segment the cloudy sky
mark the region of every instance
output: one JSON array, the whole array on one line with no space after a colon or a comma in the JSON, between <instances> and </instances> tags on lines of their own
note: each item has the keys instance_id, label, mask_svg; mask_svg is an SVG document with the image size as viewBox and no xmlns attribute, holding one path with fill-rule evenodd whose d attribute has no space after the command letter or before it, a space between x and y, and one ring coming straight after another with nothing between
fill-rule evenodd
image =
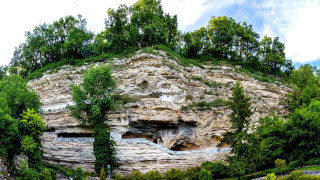
<instances>
[{"instance_id":1,"label":"cloudy sky","mask_svg":"<svg viewBox=\"0 0 320 180\"><path fill-rule=\"evenodd\" d=\"M285 43L287 58L292 59L295 65L308 63L314 65L320 66L320 51L318 44L320 41L320 0L195 0L162 0L162 3L164 11L178 16L179 29L184 32L188 31L192 31L202 26L206 26L209 20L213 16L228 16L232 17L238 22L246 21L248 23L253 25L253 29L262 36L267 35L272 37L279 36L281 41ZM53 0L10 0L10 1L0 1L0 65L8 64L13 54L14 48L25 40L25 31L31 31L36 26L42 23L51 23L61 17L72 15L76 16L80 14L88 21L87 28L92 31L97 33L104 29L104 21L107 16L107 12L108 8L116 8L121 4L126 4L130 6L138 0Z\"/></svg>"}]
</instances>

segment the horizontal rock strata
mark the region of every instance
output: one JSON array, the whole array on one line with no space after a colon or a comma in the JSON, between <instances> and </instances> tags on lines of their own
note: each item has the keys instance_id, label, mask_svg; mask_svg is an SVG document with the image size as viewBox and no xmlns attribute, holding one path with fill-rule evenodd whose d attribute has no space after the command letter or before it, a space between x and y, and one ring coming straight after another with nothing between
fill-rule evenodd
<instances>
[{"instance_id":1,"label":"horizontal rock strata","mask_svg":"<svg viewBox=\"0 0 320 180\"><path fill-rule=\"evenodd\" d=\"M280 83L276 84L259 81L233 67L208 65L203 69L193 66L189 67L181 66L177 62L166 57L147 54L142 54L126 59L115 59L112 63L114 76L117 81L117 89L116 93L134 99L129 103L125 104L123 108L107 114L105 124L109 126L117 142L117 154L118 164L117 171L125 175L135 169L144 172L155 169L164 172L171 168L185 169L189 166L194 166L208 160L212 161L223 159L225 152L217 151L216 146L224 132L230 128L229 116L231 112L226 106L204 108L198 107L189 108L190 104L203 101L207 103L223 100L228 100L232 95L232 89L236 81L239 81L244 88L246 94L251 97L253 114L251 118L253 124L257 124L259 118L268 115L282 115L288 113L284 102L285 95L291 90ZM91 66L110 65L106 62L102 62L78 67L65 66L56 72L46 74L39 79L32 80L27 85L38 93L43 104L43 117L48 130L42 138L44 149L44 160L51 163L58 163L70 167L75 167L81 165L84 169L93 170L94 158L92 151L92 129L79 124L70 114L67 105L73 105L70 84L80 85L82 81L81 74ZM191 153L178 154L182 151ZM137 142L140 140L144 138L143 142Z\"/></svg>"}]
</instances>

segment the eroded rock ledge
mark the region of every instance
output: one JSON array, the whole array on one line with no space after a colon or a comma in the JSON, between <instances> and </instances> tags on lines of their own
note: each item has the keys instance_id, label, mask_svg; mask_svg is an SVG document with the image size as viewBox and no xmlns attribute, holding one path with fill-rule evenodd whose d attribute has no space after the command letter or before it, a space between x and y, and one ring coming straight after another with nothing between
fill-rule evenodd
<instances>
[{"instance_id":1,"label":"eroded rock ledge","mask_svg":"<svg viewBox=\"0 0 320 180\"><path fill-rule=\"evenodd\" d=\"M209 102L219 99L228 100L231 96L233 85L239 80L245 91L252 98L254 114L250 117L255 125L259 118L271 114L282 115L287 113L286 105L282 105L285 95L291 90L283 85L261 82L245 74L235 72L234 68L223 66L207 66L203 69L196 67L187 67L181 66L174 61L165 57L148 54L141 54L127 59L114 59L113 64L113 73L118 85L117 93L126 96L137 99L137 101L126 104L124 109L108 113L105 122L111 129L114 137L117 141L117 152L118 166L117 171L125 175L134 170L145 172L155 169L164 172L171 168L177 168L184 169L190 166L195 166L205 161L213 161L223 159L227 149L218 152L216 146L221 136L230 126L228 118L230 111L227 107L214 107L210 110L199 110L195 108L181 109L193 102L205 101ZM44 150L44 160L51 163L58 163L73 168L80 165L86 170L93 170L94 158L92 151L92 132L88 127L80 126L78 122L70 116L67 105L72 105L72 101L70 84L82 84L81 76L84 70L88 69L91 65L84 65L80 67L65 66L57 72L50 74L45 74L42 78L30 81L27 85L36 91L40 96L44 111L42 115L48 129L42 138ZM92 66L104 65L108 63L97 63ZM177 151L189 151L181 154ZM211 83L216 86L207 86ZM178 153L169 153L174 150Z\"/></svg>"}]
</instances>

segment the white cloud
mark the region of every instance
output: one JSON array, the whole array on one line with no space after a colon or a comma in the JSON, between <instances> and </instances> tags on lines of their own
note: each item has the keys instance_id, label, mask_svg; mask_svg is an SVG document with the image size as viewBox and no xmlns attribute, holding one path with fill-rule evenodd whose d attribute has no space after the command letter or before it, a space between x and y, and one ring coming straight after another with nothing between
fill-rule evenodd
<instances>
[{"instance_id":1,"label":"white cloud","mask_svg":"<svg viewBox=\"0 0 320 180\"><path fill-rule=\"evenodd\" d=\"M320 58L320 52L318 49L318 43L320 40L320 24L318 23L320 16L320 1L304 0L298 1L286 0L282 1L274 0L271 1L256 1L253 7L257 9L257 15L261 16L263 20L263 29L260 35L266 35L274 37L279 36L281 41L285 43L286 48L286 52L287 58L291 59L295 62L304 63L309 63L316 60Z\"/></svg>"}]
</instances>

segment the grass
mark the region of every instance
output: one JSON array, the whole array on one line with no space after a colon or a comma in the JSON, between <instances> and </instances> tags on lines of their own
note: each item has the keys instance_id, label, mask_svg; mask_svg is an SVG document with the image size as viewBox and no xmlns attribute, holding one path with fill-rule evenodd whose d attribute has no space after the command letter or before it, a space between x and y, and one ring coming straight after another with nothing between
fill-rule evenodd
<instances>
[{"instance_id":1,"label":"grass","mask_svg":"<svg viewBox=\"0 0 320 180\"><path fill-rule=\"evenodd\" d=\"M187 106L185 106L181 107L181 110L186 110L190 108L195 108L200 111L206 110L210 110L214 107L220 107L225 106L227 105L227 101L226 101L222 99L218 99L214 100L210 102L202 101L198 102L194 102L190 104Z\"/></svg>"},{"instance_id":2,"label":"grass","mask_svg":"<svg viewBox=\"0 0 320 180\"><path fill-rule=\"evenodd\" d=\"M316 165L314 166L302 167L296 170L316 170L316 171L320 170L320 165Z\"/></svg>"},{"instance_id":3,"label":"grass","mask_svg":"<svg viewBox=\"0 0 320 180\"><path fill-rule=\"evenodd\" d=\"M118 104L122 105L122 106L129 103L134 103L140 101L140 99L134 98L127 96L125 96L117 94L118 95L114 95L112 96L113 98L117 103Z\"/></svg>"},{"instance_id":4,"label":"grass","mask_svg":"<svg viewBox=\"0 0 320 180\"><path fill-rule=\"evenodd\" d=\"M49 63L27 75L26 78L28 80L39 78L46 72L57 72L62 66L67 65L76 66L80 66L84 64L99 62L112 62L114 58L126 58L131 57L137 54L146 53L153 54L159 56L167 57L176 61L179 65L188 67L192 66L196 66L205 69L204 65L216 65L233 67L236 72L241 72L249 75L260 81L267 82L272 82L276 83L280 82L288 84L285 78L268 75L264 74L264 73L248 69L244 67L242 68L234 68L236 63L229 60L219 59L209 56L205 56L194 58L188 58L178 53L163 45L154 45L153 47L149 47L143 48L139 51L135 51L138 49L132 49L126 50L121 53L104 53L100 55L83 59L63 59L59 61ZM168 62L163 62L170 68L176 70L181 70L177 66L173 64ZM211 86L218 86L213 82L206 82ZM219 69L219 67L213 67L210 69ZM163 51L165 53L160 53L159 50Z\"/></svg>"}]
</instances>

